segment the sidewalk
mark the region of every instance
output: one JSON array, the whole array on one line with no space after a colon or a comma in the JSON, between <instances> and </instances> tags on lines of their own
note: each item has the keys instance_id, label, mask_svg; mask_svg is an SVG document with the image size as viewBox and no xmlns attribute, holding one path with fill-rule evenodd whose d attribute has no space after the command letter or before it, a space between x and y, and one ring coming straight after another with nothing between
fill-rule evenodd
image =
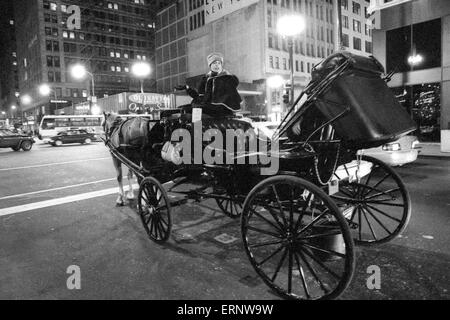
<instances>
[{"instance_id":1,"label":"sidewalk","mask_svg":"<svg viewBox=\"0 0 450 320\"><path fill-rule=\"evenodd\" d=\"M418 147L420 148L419 151L419 158L420 156L431 157L445 157L450 159L450 152L441 152L441 147L440 143L419 143Z\"/></svg>"}]
</instances>

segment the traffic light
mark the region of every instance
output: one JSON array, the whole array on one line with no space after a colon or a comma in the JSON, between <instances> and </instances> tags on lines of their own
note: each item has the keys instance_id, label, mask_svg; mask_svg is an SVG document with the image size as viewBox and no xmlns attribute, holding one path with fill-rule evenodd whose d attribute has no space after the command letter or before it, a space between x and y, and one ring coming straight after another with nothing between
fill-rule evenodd
<instances>
[{"instance_id":1,"label":"traffic light","mask_svg":"<svg viewBox=\"0 0 450 320\"><path fill-rule=\"evenodd\" d=\"M289 90L285 90L285 93L283 95L283 103L285 104L289 104L290 100L290 97Z\"/></svg>"}]
</instances>

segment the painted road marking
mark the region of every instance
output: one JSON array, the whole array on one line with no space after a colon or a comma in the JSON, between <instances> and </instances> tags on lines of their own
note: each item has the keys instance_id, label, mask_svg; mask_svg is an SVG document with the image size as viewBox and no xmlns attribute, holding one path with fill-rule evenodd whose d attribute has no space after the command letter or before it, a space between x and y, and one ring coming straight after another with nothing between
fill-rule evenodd
<instances>
[{"instance_id":1,"label":"painted road marking","mask_svg":"<svg viewBox=\"0 0 450 320\"><path fill-rule=\"evenodd\" d=\"M8 208L0 209L0 217L6 216L29 211L70 203L100 197L109 195L114 194L118 192L118 188L117 187L86 193L55 199L37 202ZM135 190L139 187L137 184L131 185ZM124 191L128 191L128 186L124 187Z\"/></svg>"},{"instance_id":2,"label":"painted road marking","mask_svg":"<svg viewBox=\"0 0 450 320\"><path fill-rule=\"evenodd\" d=\"M114 181L118 179L114 178L110 178L112 179L107 179L90 182L84 183L68 186L61 187L43 190L32 192L7 196L0 198L0 201L9 199L18 198L24 196L34 195L44 193L61 190L89 185L94 184L105 182Z\"/></svg>"},{"instance_id":3,"label":"painted road marking","mask_svg":"<svg viewBox=\"0 0 450 320\"><path fill-rule=\"evenodd\" d=\"M18 167L8 168L4 168L0 169L0 172L3 171L22 170L25 169L38 168L43 167L60 165L77 163L81 162L94 161L99 161L104 160L111 159L111 157L106 157L102 158L98 158L79 160L69 161L65 162L53 163L45 164L30 166Z\"/></svg>"}]
</instances>

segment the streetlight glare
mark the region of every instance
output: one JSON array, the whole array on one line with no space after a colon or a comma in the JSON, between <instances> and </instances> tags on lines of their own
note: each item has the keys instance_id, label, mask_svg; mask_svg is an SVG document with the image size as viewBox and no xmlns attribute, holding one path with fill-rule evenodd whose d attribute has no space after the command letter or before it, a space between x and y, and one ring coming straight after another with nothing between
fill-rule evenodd
<instances>
[{"instance_id":1,"label":"streetlight glare","mask_svg":"<svg viewBox=\"0 0 450 320\"><path fill-rule=\"evenodd\" d=\"M149 76L151 72L151 68L149 63L143 62L138 62L132 65L132 72L135 76L140 78L144 78Z\"/></svg>"},{"instance_id":2,"label":"streetlight glare","mask_svg":"<svg viewBox=\"0 0 450 320\"><path fill-rule=\"evenodd\" d=\"M87 73L86 67L80 64L78 64L73 66L72 66L71 70L71 74L74 78L79 80L85 78Z\"/></svg>"},{"instance_id":3,"label":"streetlight glare","mask_svg":"<svg viewBox=\"0 0 450 320\"><path fill-rule=\"evenodd\" d=\"M285 15L287 16L282 16L278 21L277 26L277 32L283 36L294 36L300 34L305 28L306 27L304 18L300 15Z\"/></svg>"},{"instance_id":4,"label":"streetlight glare","mask_svg":"<svg viewBox=\"0 0 450 320\"><path fill-rule=\"evenodd\" d=\"M39 93L43 96L49 96L51 92L51 90L50 86L46 84L42 84L39 88Z\"/></svg>"},{"instance_id":5,"label":"streetlight glare","mask_svg":"<svg viewBox=\"0 0 450 320\"><path fill-rule=\"evenodd\" d=\"M278 88L282 87L284 83L284 79L280 76L278 75L274 75L276 76L269 77L267 80L267 85L271 88Z\"/></svg>"},{"instance_id":6,"label":"streetlight glare","mask_svg":"<svg viewBox=\"0 0 450 320\"><path fill-rule=\"evenodd\" d=\"M23 97L22 95L21 101L23 105L27 105L31 103L32 102L32 98L28 95L24 95Z\"/></svg>"},{"instance_id":7,"label":"streetlight glare","mask_svg":"<svg viewBox=\"0 0 450 320\"><path fill-rule=\"evenodd\" d=\"M13 110L15 110L17 107L14 105L12 105L11 108Z\"/></svg>"}]
</instances>

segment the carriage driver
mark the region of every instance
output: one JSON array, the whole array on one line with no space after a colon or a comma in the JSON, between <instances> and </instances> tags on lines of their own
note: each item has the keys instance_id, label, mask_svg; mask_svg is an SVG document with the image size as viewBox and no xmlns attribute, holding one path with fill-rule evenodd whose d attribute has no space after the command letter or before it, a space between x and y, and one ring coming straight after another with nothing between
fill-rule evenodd
<instances>
[{"instance_id":1,"label":"carriage driver","mask_svg":"<svg viewBox=\"0 0 450 320\"><path fill-rule=\"evenodd\" d=\"M196 108L202 108L203 113L215 118L220 117L232 116L234 112L240 110L240 104L242 100L237 90L239 83L238 78L223 68L224 59L222 54L218 53L212 53L207 57L207 61L210 71L202 77L198 90L193 89L188 86L181 87L186 89L187 93L194 99L192 107L190 108L185 109L186 112L190 113L193 107Z\"/></svg>"}]
</instances>

